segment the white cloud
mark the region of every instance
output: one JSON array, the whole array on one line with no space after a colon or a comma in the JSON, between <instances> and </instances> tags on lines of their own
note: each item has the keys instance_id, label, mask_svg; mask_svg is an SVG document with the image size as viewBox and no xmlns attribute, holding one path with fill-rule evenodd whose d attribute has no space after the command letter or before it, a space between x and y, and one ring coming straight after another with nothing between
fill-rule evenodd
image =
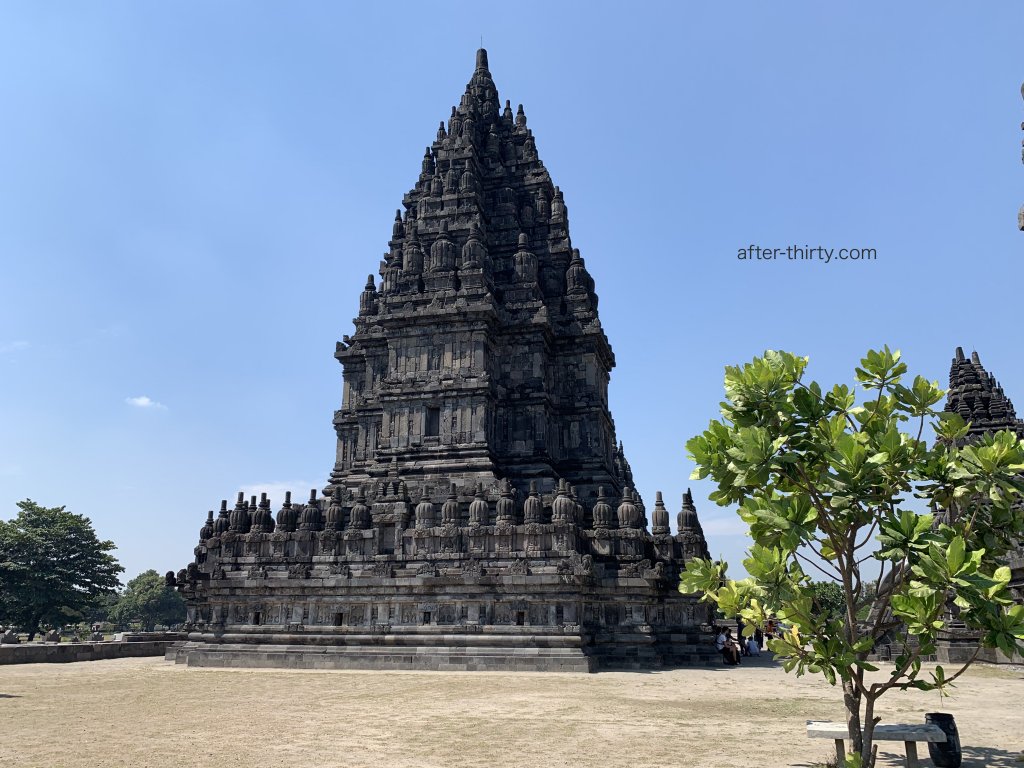
<instances>
[{"instance_id":1,"label":"white cloud","mask_svg":"<svg viewBox=\"0 0 1024 768\"><path fill-rule=\"evenodd\" d=\"M31 346L30 342L23 340L17 340L9 342L0 343L0 354L6 354L21 351L27 349Z\"/></svg>"},{"instance_id":2,"label":"white cloud","mask_svg":"<svg viewBox=\"0 0 1024 768\"><path fill-rule=\"evenodd\" d=\"M292 491L292 502L301 504L308 500L310 489L317 488L318 498L326 481L315 482L307 480L296 480L294 481L278 481L246 484L240 487L235 491L242 491L247 499L253 495L259 497L261 493L266 493L274 509L278 508L283 502L287 491ZM229 501L229 506L234 500L233 496Z\"/></svg>"},{"instance_id":3,"label":"white cloud","mask_svg":"<svg viewBox=\"0 0 1024 768\"><path fill-rule=\"evenodd\" d=\"M125 399L126 403L135 407L149 409L165 410L168 408L163 404L153 400L147 396L143 395L136 397L130 397Z\"/></svg>"}]
</instances>

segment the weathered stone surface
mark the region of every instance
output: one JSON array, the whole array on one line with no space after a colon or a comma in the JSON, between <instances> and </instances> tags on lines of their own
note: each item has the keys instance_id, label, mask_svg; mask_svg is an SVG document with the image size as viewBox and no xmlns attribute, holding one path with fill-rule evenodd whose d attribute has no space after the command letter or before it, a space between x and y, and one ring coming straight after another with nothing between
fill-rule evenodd
<instances>
[{"instance_id":1,"label":"weathered stone surface","mask_svg":"<svg viewBox=\"0 0 1024 768\"><path fill-rule=\"evenodd\" d=\"M289 494L274 521L265 495L207 515L193 564L171 577L187 597L190 638L178 658L192 664L454 668L592 669L603 664L636 666L692 662L708 609L675 590L684 559L708 554L691 496L685 497L677 535L670 535L667 511L659 497L653 535L608 407L608 385L614 357L597 315L598 298L580 252L571 245L566 204L540 159L523 110L502 109L482 49L466 92L425 153L416 185L404 196L378 276L370 275L360 295L354 333L337 344L335 356L343 366L344 400L334 415L337 455L322 498L313 490L306 505L293 505Z\"/></svg>"},{"instance_id":2,"label":"weathered stone surface","mask_svg":"<svg viewBox=\"0 0 1024 768\"><path fill-rule=\"evenodd\" d=\"M0 665L35 663L67 663L108 659L166 655L169 648L177 641L171 640L148 640L141 642L90 642L86 643L68 642L59 644L45 643L34 643L15 645L4 645L0 650Z\"/></svg>"}]
</instances>

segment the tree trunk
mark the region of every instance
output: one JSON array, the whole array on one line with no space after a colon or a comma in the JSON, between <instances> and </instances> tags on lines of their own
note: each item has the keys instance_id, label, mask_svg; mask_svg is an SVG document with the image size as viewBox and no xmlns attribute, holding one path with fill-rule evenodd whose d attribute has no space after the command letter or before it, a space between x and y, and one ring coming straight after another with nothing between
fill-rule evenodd
<instances>
[{"instance_id":1,"label":"tree trunk","mask_svg":"<svg viewBox=\"0 0 1024 768\"><path fill-rule=\"evenodd\" d=\"M875 763L875 756L873 746L873 734L876 723L873 712L874 704L874 699L869 696L865 702L864 729L862 761L864 768L873 768Z\"/></svg>"},{"instance_id":2,"label":"tree trunk","mask_svg":"<svg viewBox=\"0 0 1024 768\"><path fill-rule=\"evenodd\" d=\"M846 709L848 732L852 752L863 754L863 738L860 715L861 694L852 680L843 680L844 702Z\"/></svg>"}]
</instances>

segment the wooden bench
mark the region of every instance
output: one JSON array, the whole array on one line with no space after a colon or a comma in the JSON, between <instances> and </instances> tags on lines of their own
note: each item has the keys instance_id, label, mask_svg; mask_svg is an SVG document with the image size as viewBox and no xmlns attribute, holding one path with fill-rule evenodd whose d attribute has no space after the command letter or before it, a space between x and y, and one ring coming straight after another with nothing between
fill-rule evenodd
<instances>
[{"instance_id":1,"label":"wooden bench","mask_svg":"<svg viewBox=\"0 0 1024 768\"><path fill-rule=\"evenodd\" d=\"M873 733L873 741L904 741L907 768L919 768L916 742L943 742L947 741L946 734L938 726L931 724L891 724L876 726ZM845 763L845 740L848 736L847 724L825 721L807 721L807 735L811 738L832 738L835 742L838 765L842 767Z\"/></svg>"}]
</instances>

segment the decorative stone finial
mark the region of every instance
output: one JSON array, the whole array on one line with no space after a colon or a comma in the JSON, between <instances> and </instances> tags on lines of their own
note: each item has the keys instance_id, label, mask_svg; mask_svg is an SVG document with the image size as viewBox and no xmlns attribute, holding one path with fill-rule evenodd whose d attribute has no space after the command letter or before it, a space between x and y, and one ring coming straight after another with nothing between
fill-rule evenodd
<instances>
[{"instance_id":1,"label":"decorative stone finial","mask_svg":"<svg viewBox=\"0 0 1024 768\"><path fill-rule=\"evenodd\" d=\"M593 524L595 529L606 529L613 528L615 524L614 512L611 506L607 503L607 499L604 486L598 486L598 492L597 501L592 510L593 516Z\"/></svg>"},{"instance_id":2,"label":"decorative stone finial","mask_svg":"<svg viewBox=\"0 0 1024 768\"><path fill-rule=\"evenodd\" d=\"M244 492L239 492L234 510L231 513L229 517L230 526L229 530L235 533L248 533L251 525L251 517L244 499ZM252 500L255 502L255 495Z\"/></svg>"},{"instance_id":3,"label":"decorative stone finial","mask_svg":"<svg viewBox=\"0 0 1024 768\"><path fill-rule=\"evenodd\" d=\"M281 508L277 514L277 530L283 532L292 532L296 530L298 511L292 506L291 495L291 491L285 492L285 501Z\"/></svg>"},{"instance_id":4,"label":"decorative stone finial","mask_svg":"<svg viewBox=\"0 0 1024 768\"><path fill-rule=\"evenodd\" d=\"M525 232L521 232L518 237L518 249L513 258L516 283L529 284L536 283L538 274L538 265L536 256L529 249L529 237Z\"/></svg>"},{"instance_id":5,"label":"decorative stone finial","mask_svg":"<svg viewBox=\"0 0 1024 768\"><path fill-rule=\"evenodd\" d=\"M474 499L471 503L469 509L469 524L471 527L487 525L489 518L489 506L485 498L482 483L478 483L475 492Z\"/></svg>"},{"instance_id":6,"label":"decorative stone finial","mask_svg":"<svg viewBox=\"0 0 1024 768\"><path fill-rule=\"evenodd\" d=\"M654 511L652 513L652 533L655 535L669 534L669 513L664 503L661 491L656 491L656 498Z\"/></svg>"},{"instance_id":7,"label":"decorative stone finial","mask_svg":"<svg viewBox=\"0 0 1024 768\"><path fill-rule=\"evenodd\" d=\"M620 528L639 528L641 519L639 509L633 502L633 498L632 489L628 486L624 489L622 500L617 510L618 522Z\"/></svg>"},{"instance_id":8,"label":"decorative stone finial","mask_svg":"<svg viewBox=\"0 0 1024 768\"><path fill-rule=\"evenodd\" d=\"M229 530L230 526L230 522L229 513L227 507L227 500L222 500L221 503L219 514L214 523L214 535L219 535Z\"/></svg>"},{"instance_id":9,"label":"decorative stone finial","mask_svg":"<svg viewBox=\"0 0 1024 768\"><path fill-rule=\"evenodd\" d=\"M449 494L441 509L442 519L442 524L447 525L457 525L459 521L459 507L457 499L457 489L455 484L451 482Z\"/></svg>"},{"instance_id":10,"label":"decorative stone finial","mask_svg":"<svg viewBox=\"0 0 1024 768\"><path fill-rule=\"evenodd\" d=\"M355 502L350 511L349 529L363 530L369 528L371 523L371 516L369 508L366 504L365 493L363 487L359 486Z\"/></svg>"},{"instance_id":11,"label":"decorative stone finial","mask_svg":"<svg viewBox=\"0 0 1024 768\"><path fill-rule=\"evenodd\" d=\"M359 310L360 315L375 315L378 311L378 295L373 274L369 274L364 289L360 295Z\"/></svg>"},{"instance_id":12,"label":"decorative stone finial","mask_svg":"<svg viewBox=\"0 0 1024 768\"><path fill-rule=\"evenodd\" d=\"M539 495L536 480L530 480L529 494L524 503L524 523L529 524L538 524L543 522L543 504Z\"/></svg>"},{"instance_id":13,"label":"decorative stone finial","mask_svg":"<svg viewBox=\"0 0 1024 768\"><path fill-rule=\"evenodd\" d=\"M476 69L479 70L489 71L487 52L484 48L479 48L476 53Z\"/></svg>"},{"instance_id":14,"label":"decorative stone finial","mask_svg":"<svg viewBox=\"0 0 1024 768\"><path fill-rule=\"evenodd\" d=\"M331 502L324 517L324 529L330 531L337 531L342 530L344 521L344 514L342 504L342 490L341 486L334 486L331 492Z\"/></svg>"},{"instance_id":15,"label":"decorative stone finial","mask_svg":"<svg viewBox=\"0 0 1024 768\"><path fill-rule=\"evenodd\" d=\"M468 238L462 249L462 268L473 269L482 267L487 256L488 251L483 241L483 236L478 222L475 218L471 221Z\"/></svg>"},{"instance_id":16,"label":"decorative stone finial","mask_svg":"<svg viewBox=\"0 0 1024 768\"><path fill-rule=\"evenodd\" d=\"M199 537L201 542L211 538L214 534L214 514L212 510L208 511L208 516L204 524L201 528Z\"/></svg>"},{"instance_id":17,"label":"decorative stone finial","mask_svg":"<svg viewBox=\"0 0 1024 768\"><path fill-rule=\"evenodd\" d=\"M690 530L690 531L699 530L700 526L692 496L689 487L683 495L682 508L677 519L677 527L679 531Z\"/></svg>"},{"instance_id":18,"label":"decorative stone finial","mask_svg":"<svg viewBox=\"0 0 1024 768\"><path fill-rule=\"evenodd\" d=\"M502 480L501 486L500 497L496 505L496 523L513 524L515 521L515 503L512 497L512 490L510 482L506 478Z\"/></svg>"},{"instance_id":19,"label":"decorative stone finial","mask_svg":"<svg viewBox=\"0 0 1024 768\"><path fill-rule=\"evenodd\" d=\"M265 492L260 494L260 500L253 513L251 521L251 532L256 533L272 533L275 528L274 521L271 513L269 500Z\"/></svg>"},{"instance_id":20,"label":"decorative stone finial","mask_svg":"<svg viewBox=\"0 0 1024 768\"><path fill-rule=\"evenodd\" d=\"M415 516L416 528L420 529L433 528L435 524L435 510L434 506L430 500L426 485L423 485L421 492L420 500L415 510Z\"/></svg>"},{"instance_id":21,"label":"decorative stone finial","mask_svg":"<svg viewBox=\"0 0 1024 768\"><path fill-rule=\"evenodd\" d=\"M310 496L309 500L303 509L298 521L298 529L301 531L317 531L322 529L322 517L317 498L317 491L315 488L310 490Z\"/></svg>"},{"instance_id":22,"label":"decorative stone finial","mask_svg":"<svg viewBox=\"0 0 1024 768\"><path fill-rule=\"evenodd\" d=\"M524 110L523 105L520 103L518 106L517 112L515 118L515 124L518 130L526 127L527 121Z\"/></svg>"},{"instance_id":23,"label":"decorative stone finial","mask_svg":"<svg viewBox=\"0 0 1024 768\"><path fill-rule=\"evenodd\" d=\"M556 492L556 497L552 503L552 523L567 523L572 522L575 516L575 504L568 494L567 484L564 478L559 480Z\"/></svg>"}]
</instances>

